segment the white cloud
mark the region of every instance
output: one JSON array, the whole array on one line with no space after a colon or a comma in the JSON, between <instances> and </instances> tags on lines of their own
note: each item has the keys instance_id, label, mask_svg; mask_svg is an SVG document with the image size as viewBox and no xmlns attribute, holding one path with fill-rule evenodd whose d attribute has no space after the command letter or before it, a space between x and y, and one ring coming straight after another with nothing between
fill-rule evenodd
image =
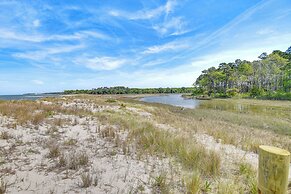
<instances>
[{"instance_id":1,"label":"white cloud","mask_svg":"<svg viewBox=\"0 0 291 194\"><path fill-rule=\"evenodd\" d=\"M18 33L16 32L3 29L0 29L0 38L3 39L7 40L7 39L19 41L37 42L41 42L45 40L45 37L38 35L29 35Z\"/></svg>"},{"instance_id":2,"label":"white cloud","mask_svg":"<svg viewBox=\"0 0 291 194\"><path fill-rule=\"evenodd\" d=\"M157 45L149 47L142 53L145 54L151 54L164 52L172 50L173 51L183 49L185 49L189 47L189 45L178 41L174 41L176 42L172 42L161 45Z\"/></svg>"},{"instance_id":3,"label":"white cloud","mask_svg":"<svg viewBox=\"0 0 291 194\"><path fill-rule=\"evenodd\" d=\"M165 5L163 5L153 9L146 9L140 10L134 13L130 12L123 11L117 10L111 10L107 13L110 15L116 17L121 17L126 18L130 20L146 20L155 18L160 16L163 14L169 15L170 11L171 13L176 5L176 1L174 0L168 0Z\"/></svg>"},{"instance_id":4,"label":"white cloud","mask_svg":"<svg viewBox=\"0 0 291 194\"><path fill-rule=\"evenodd\" d=\"M145 20L154 18L161 15L165 10L163 6L157 8L149 10L141 10L134 13L122 11L116 10L111 10L109 11L109 15L116 17L122 17L126 18L130 20Z\"/></svg>"},{"instance_id":5,"label":"white cloud","mask_svg":"<svg viewBox=\"0 0 291 194\"><path fill-rule=\"evenodd\" d=\"M49 41L57 41L76 40L80 40L92 37L92 38L101 39L107 39L111 38L107 35L100 32L94 31L83 31L77 32L73 34L59 35L61 34L52 35L46 36L48 35L40 34L25 34L21 32L17 32L5 29L0 29L0 39L10 40L21 41L32 42L39 43Z\"/></svg>"},{"instance_id":6,"label":"white cloud","mask_svg":"<svg viewBox=\"0 0 291 194\"><path fill-rule=\"evenodd\" d=\"M61 46L49 47L42 50L36 51L27 52L23 53L17 53L13 55L14 57L28 59L37 61L41 61L52 55L64 53L69 53L76 50L84 48L84 45L63 45Z\"/></svg>"},{"instance_id":7,"label":"white cloud","mask_svg":"<svg viewBox=\"0 0 291 194\"><path fill-rule=\"evenodd\" d=\"M180 67L161 69L141 70L130 72L125 72L119 71L113 72L109 74L100 73L99 75L94 74L85 76L83 76L75 82L75 88L89 88L105 86L114 86L121 85L131 87L139 87L143 88L150 87L177 87L190 86L194 83L195 79L195 75L201 73L197 69L189 66L180 66ZM114 79L111 78L114 77Z\"/></svg>"},{"instance_id":8,"label":"white cloud","mask_svg":"<svg viewBox=\"0 0 291 194\"><path fill-rule=\"evenodd\" d=\"M39 80L31 80L34 84L39 85L43 85L45 83L43 81Z\"/></svg>"},{"instance_id":9,"label":"white cloud","mask_svg":"<svg viewBox=\"0 0 291 194\"><path fill-rule=\"evenodd\" d=\"M177 3L175 0L168 0L165 6L165 10L166 14L168 14L173 11L173 10Z\"/></svg>"},{"instance_id":10,"label":"white cloud","mask_svg":"<svg viewBox=\"0 0 291 194\"><path fill-rule=\"evenodd\" d=\"M187 23L180 17L172 17L172 18L161 23L153 26L153 29L157 31L159 34L163 36L168 34L173 35L180 35L188 32L189 30L186 29Z\"/></svg>"},{"instance_id":11,"label":"white cloud","mask_svg":"<svg viewBox=\"0 0 291 194\"><path fill-rule=\"evenodd\" d=\"M218 67L219 64L224 62L227 63L233 62L237 59L252 61L254 60L258 60L258 56L263 52L271 53L274 50L283 50L287 48L288 48L289 43L283 43L279 41L277 44L267 45L266 46L265 42L258 42L257 41L256 46L246 45L246 47L238 48L237 49L233 48L230 50L225 50L220 52L212 53L205 55L201 57L194 58L190 63L192 67L197 67L201 69L202 70L208 68L212 66ZM291 37L289 34L289 38ZM275 42L277 41L273 41L271 42Z\"/></svg>"},{"instance_id":12,"label":"white cloud","mask_svg":"<svg viewBox=\"0 0 291 194\"><path fill-rule=\"evenodd\" d=\"M110 57L96 57L92 58L81 58L77 59L74 61L75 63L80 65L84 65L88 68L94 70L113 70L118 68L125 64L127 61L128 60L118 58Z\"/></svg>"}]
</instances>

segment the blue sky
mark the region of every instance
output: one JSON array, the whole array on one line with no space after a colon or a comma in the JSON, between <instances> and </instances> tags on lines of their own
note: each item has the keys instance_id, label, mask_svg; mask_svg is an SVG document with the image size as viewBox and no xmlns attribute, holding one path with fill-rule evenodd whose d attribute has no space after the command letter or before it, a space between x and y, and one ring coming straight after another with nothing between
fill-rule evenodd
<instances>
[{"instance_id":1,"label":"blue sky","mask_svg":"<svg viewBox=\"0 0 291 194\"><path fill-rule=\"evenodd\" d=\"M270 52L277 49L284 51L291 45L291 0L285 0L161 0L72 0L68 1L48 0L0 0L0 94L18 94L30 92L39 92L62 91L66 89L88 89L103 86L156 87L170 87L191 86L202 70L212 66L216 66L222 62L229 62L239 59L255 60L261 52Z\"/></svg>"}]
</instances>

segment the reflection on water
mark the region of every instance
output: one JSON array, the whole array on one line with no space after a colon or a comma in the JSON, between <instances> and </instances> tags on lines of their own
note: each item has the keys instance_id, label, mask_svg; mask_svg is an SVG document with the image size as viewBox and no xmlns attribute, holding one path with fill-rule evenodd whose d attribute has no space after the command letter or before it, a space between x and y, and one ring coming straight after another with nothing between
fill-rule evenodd
<instances>
[{"instance_id":1,"label":"reflection on water","mask_svg":"<svg viewBox=\"0 0 291 194\"><path fill-rule=\"evenodd\" d=\"M199 104L199 100L193 99L186 99L181 96L181 94L171 94L171 95L153 96L149 96L141 98L140 100L146 102L150 102L166 104L187 108L196 108Z\"/></svg>"}]
</instances>

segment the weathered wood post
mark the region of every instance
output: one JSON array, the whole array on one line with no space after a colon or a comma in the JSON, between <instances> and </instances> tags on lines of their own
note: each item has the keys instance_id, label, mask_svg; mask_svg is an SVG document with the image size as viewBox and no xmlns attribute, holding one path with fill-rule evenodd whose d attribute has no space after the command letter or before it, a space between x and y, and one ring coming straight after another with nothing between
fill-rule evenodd
<instances>
[{"instance_id":1,"label":"weathered wood post","mask_svg":"<svg viewBox=\"0 0 291 194\"><path fill-rule=\"evenodd\" d=\"M289 170L290 156L290 152L287 151L282 149L270 146L266 146L262 145L263 146L259 146L259 161L258 184L259 194L287 194L288 180Z\"/></svg>"}]
</instances>

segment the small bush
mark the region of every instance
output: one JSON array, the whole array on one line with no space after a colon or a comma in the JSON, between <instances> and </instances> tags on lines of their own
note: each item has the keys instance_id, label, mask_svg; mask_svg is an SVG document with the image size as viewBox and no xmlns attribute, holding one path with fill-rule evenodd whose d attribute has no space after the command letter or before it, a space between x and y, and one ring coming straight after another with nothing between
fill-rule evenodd
<instances>
[{"instance_id":1,"label":"small bush","mask_svg":"<svg viewBox=\"0 0 291 194\"><path fill-rule=\"evenodd\" d=\"M262 96L264 94L264 90L259 88L255 86L250 90L250 95L251 97L255 97Z\"/></svg>"},{"instance_id":2,"label":"small bush","mask_svg":"<svg viewBox=\"0 0 291 194\"><path fill-rule=\"evenodd\" d=\"M108 99L104 102L111 103L113 103L118 102L114 99Z\"/></svg>"},{"instance_id":3,"label":"small bush","mask_svg":"<svg viewBox=\"0 0 291 194\"><path fill-rule=\"evenodd\" d=\"M65 143L62 143L66 146L73 146L77 144L77 140L75 139L69 139L63 142Z\"/></svg>"},{"instance_id":4,"label":"small bush","mask_svg":"<svg viewBox=\"0 0 291 194\"><path fill-rule=\"evenodd\" d=\"M34 125L38 125L42 123L45 117L45 114L41 113L36 113L38 114L34 114L31 120L31 123Z\"/></svg>"},{"instance_id":5,"label":"small bush","mask_svg":"<svg viewBox=\"0 0 291 194\"><path fill-rule=\"evenodd\" d=\"M120 105L120 109L126 108L126 105L122 103Z\"/></svg>"},{"instance_id":6,"label":"small bush","mask_svg":"<svg viewBox=\"0 0 291 194\"><path fill-rule=\"evenodd\" d=\"M2 131L0 134L0 139L6 140L10 138L11 137L9 133L6 131Z\"/></svg>"},{"instance_id":7,"label":"small bush","mask_svg":"<svg viewBox=\"0 0 291 194\"><path fill-rule=\"evenodd\" d=\"M226 92L227 96L232 97L233 97L239 94L239 90L235 88L231 88L233 89L228 89Z\"/></svg>"},{"instance_id":8,"label":"small bush","mask_svg":"<svg viewBox=\"0 0 291 194\"><path fill-rule=\"evenodd\" d=\"M73 170L77 170L80 166L84 166L88 164L89 160L89 158L87 154L85 153L76 153L78 154L73 154L68 156L66 159L67 164L67 168Z\"/></svg>"},{"instance_id":9,"label":"small bush","mask_svg":"<svg viewBox=\"0 0 291 194\"><path fill-rule=\"evenodd\" d=\"M78 164L84 166L82 165L87 165L89 161L89 158L87 154L83 153L81 153L78 157Z\"/></svg>"},{"instance_id":10,"label":"small bush","mask_svg":"<svg viewBox=\"0 0 291 194\"><path fill-rule=\"evenodd\" d=\"M105 127L102 131L101 129L101 137L104 138L109 138L114 139L116 135L115 130L113 127L109 126Z\"/></svg>"},{"instance_id":11,"label":"small bush","mask_svg":"<svg viewBox=\"0 0 291 194\"><path fill-rule=\"evenodd\" d=\"M49 148L49 152L48 157L51 158L55 158L59 156L60 154L60 149L58 145L51 145Z\"/></svg>"}]
</instances>

